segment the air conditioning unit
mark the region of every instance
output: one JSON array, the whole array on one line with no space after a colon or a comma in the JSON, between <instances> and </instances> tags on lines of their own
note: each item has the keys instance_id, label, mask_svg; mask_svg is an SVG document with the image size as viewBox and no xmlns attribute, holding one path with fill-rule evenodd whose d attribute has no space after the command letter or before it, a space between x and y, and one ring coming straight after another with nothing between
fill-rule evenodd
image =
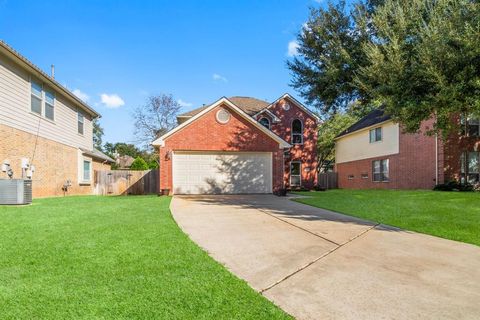
<instances>
[{"instance_id":1,"label":"air conditioning unit","mask_svg":"<svg viewBox=\"0 0 480 320\"><path fill-rule=\"evenodd\" d=\"M0 205L8 204L13 205L30 204L32 201L32 180L16 179L0 179Z\"/></svg>"}]
</instances>

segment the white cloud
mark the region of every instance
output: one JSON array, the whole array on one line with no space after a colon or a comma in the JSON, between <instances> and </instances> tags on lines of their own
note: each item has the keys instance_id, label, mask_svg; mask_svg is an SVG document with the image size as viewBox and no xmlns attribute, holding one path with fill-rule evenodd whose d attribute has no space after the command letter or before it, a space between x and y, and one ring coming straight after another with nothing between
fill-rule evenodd
<instances>
[{"instance_id":1,"label":"white cloud","mask_svg":"<svg viewBox=\"0 0 480 320\"><path fill-rule=\"evenodd\" d=\"M189 102L186 102L181 99L177 99L179 100L177 101L180 106L183 107L189 107L193 106L193 104Z\"/></svg>"},{"instance_id":2,"label":"white cloud","mask_svg":"<svg viewBox=\"0 0 480 320\"><path fill-rule=\"evenodd\" d=\"M76 89L71 92L81 100L85 102L87 102L89 99L90 98L89 95L88 95L80 90L81 89Z\"/></svg>"},{"instance_id":3,"label":"white cloud","mask_svg":"<svg viewBox=\"0 0 480 320\"><path fill-rule=\"evenodd\" d=\"M295 40L293 40L288 43L288 48L287 55L290 57L292 57L298 54L298 50L299 46L298 42Z\"/></svg>"},{"instance_id":4,"label":"white cloud","mask_svg":"<svg viewBox=\"0 0 480 320\"><path fill-rule=\"evenodd\" d=\"M123 99L119 96L116 94L108 94L104 93L100 95L101 99L101 103L105 105L108 108L117 108L123 106L125 103Z\"/></svg>"},{"instance_id":5,"label":"white cloud","mask_svg":"<svg viewBox=\"0 0 480 320\"><path fill-rule=\"evenodd\" d=\"M215 81L219 81L228 82L228 79L223 76L220 75L216 73L215 72L212 76L213 80Z\"/></svg>"}]
</instances>

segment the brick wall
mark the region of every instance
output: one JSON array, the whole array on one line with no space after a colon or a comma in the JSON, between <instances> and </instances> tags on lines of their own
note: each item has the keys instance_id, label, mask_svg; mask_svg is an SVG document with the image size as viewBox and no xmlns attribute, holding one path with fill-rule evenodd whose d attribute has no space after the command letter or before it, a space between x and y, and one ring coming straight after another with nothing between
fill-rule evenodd
<instances>
[{"instance_id":1,"label":"brick wall","mask_svg":"<svg viewBox=\"0 0 480 320\"><path fill-rule=\"evenodd\" d=\"M78 149L41 137L36 138L36 136L29 133L0 124L0 159L0 163L7 159L10 160L11 166L14 172L14 178L21 178L21 158L29 158L31 162L36 168L33 178L33 198L41 197L58 196L63 195L62 186L68 180L72 180L72 186L69 188L68 195L81 194L93 194L93 180L91 185L78 185ZM106 169L110 166L96 161L92 161L92 170ZM32 160L35 144L37 144L33 161ZM2 178L6 178L5 173L1 172Z\"/></svg>"},{"instance_id":2,"label":"brick wall","mask_svg":"<svg viewBox=\"0 0 480 320\"><path fill-rule=\"evenodd\" d=\"M269 110L279 118L280 122L275 123L271 120L271 130L276 134L289 143L291 143L291 125L293 120L298 119L302 121L304 129L303 144L293 145L289 152L289 155L285 157L284 170L284 177L285 185L289 187L290 171L290 161L300 161L302 164L302 170L301 174L302 182L302 187L311 188L316 185L317 173L316 175L317 159L317 120L298 107L291 101L287 98L278 101L275 105L271 106ZM286 111L283 107L285 103L289 103L290 109ZM259 119L266 114L258 115ZM267 116L270 120L271 118Z\"/></svg>"},{"instance_id":3,"label":"brick wall","mask_svg":"<svg viewBox=\"0 0 480 320\"><path fill-rule=\"evenodd\" d=\"M436 157L435 136L429 136L424 133L433 126L433 119L423 123L421 127L421 132L416 134L410 134L400 133L399 138L399 152L400 153L336 164L336 170L338 173L338 180L339 188L368 189L432 189L436 182ZM372 160L389 159L389 182L373 182L372 177ZM443 143L438 143L439 163L443 163ZM439 169L439 183L443 183L443 175ZM368 179L361 178L361 174L368 174ZM354 175L353 179L348 179L348 175Z\"/></svg>"},{"instance_id":4,"label":"brick wall","mask_svg":"<svg viewBox=\"0 0 480 320\"><path fill-rule=\"evenodd\" d=\"M179 150L200 151L243 151L272 152L273 157L272 161L273 187L274 192L283 187L283 150L279 149L279 144L239 115L235 111L231 111L231 120L226 124L221 124L216 121L216 113L220 107L230 109L225 104L217 107L167 138L164 147L160 147L160 168L159 172L160 178L160 189L172 189L172 171L171 158L166 155L171 151Z\"/></svg>"},{"instance_id":5,"label":"brick wall","mask_svg":"<svg viewBox=\"0 0 480 320\"><path fill-rule=\"evenodd\" d=\"M458 133L452 133L445 139L444 146L444 156L443 154L444 162L444 169L443 173L445 177L445 181L456 180L460 180L460 176L461 168L460 158L462 153L467 152L480 151L480 137L476 136L471 136L461 135ZM457 121L460 119L456 116L453 121Z\"/></svg>"}]
</instances>

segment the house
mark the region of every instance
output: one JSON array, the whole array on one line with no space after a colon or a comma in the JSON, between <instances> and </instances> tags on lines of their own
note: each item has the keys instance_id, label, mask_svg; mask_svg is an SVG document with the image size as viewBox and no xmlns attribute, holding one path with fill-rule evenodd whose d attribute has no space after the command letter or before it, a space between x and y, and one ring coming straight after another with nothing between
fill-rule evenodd
<instances>
[{"instance_id":1,"label":"house","mask_svg":"<svg viewBox=\"0 0 480 320\"><path fill-rule=\"evenodd\" d=\"M453 180L474 183L479 183L479 164L480 127L478 119L468 119L462 123L464 133L452 133L445 139L435 135L426 135L426 131L433 128L434 119L423 122L418 133L412 134L402 132L400 124L396 123L380 108L370 113L337 136L336 141L336 170L338 174L338 183L340 188L349 188L422 189L430 189L438 184Z\"/></svg>"},{"instance_id":2,"label":"house","mask_svg":"<svg viewBox=\"0 0 480 320\"><path fill-rule=\"evenodd\" d=\"M33 197L41 197L68 194L93 194L93 172L97 169L107 169L113 160L93 147L93 132L92 121L100 116L97 112L56 81L53 77L48 75L4 42L0 41L0 166L13 170L13 178L32 178ZM8 178L6 173L0 171L0 179Z\"/></svg>"},{"instance_id":3,"label":"house","mask_svg":"<svg viewBox=\"0 0 480 320\"><path fill-rule=\"evenodd\" d=\"M316 148L318 119L313 113L290 95L286 94L271 103L250 97L224 97L213 103L178 116L178 126L153 142L154 147L159 148L160 162L160 188L174 194L231 193L279 193L282 189L311 188L315 186L317 178L317 152Z\"/></svg>"}]
</instances>

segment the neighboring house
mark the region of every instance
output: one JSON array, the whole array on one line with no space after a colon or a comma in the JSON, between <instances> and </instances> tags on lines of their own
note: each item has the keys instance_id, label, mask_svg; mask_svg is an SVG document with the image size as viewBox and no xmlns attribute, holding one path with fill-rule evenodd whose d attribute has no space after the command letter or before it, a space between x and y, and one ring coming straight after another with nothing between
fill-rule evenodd
<instances>
[{"instance_id":1,"label":"neighboring house","mask_svg":"<svg viewBox=\"0 0 480 320\"><path fill-rule=\"evenodd\" d=\"M93 194L93 173L95 169L107 169L113 160L99 151L93 148L93 134L92 119L99 117L98 113L56 81L2 41L0 43L0 164L9 163L14 174L12 178L27 178L32 175L34 197L64 195L63 187L68 186L67 194ZM4 172L0 172L1 178L8 178ZM22 161L30 167L22 169Z\"/></svg>"},{"instance_id":2,"label":"neighboring house","mask_svg":"<svg viewBox=\"0 0 480 320\"><path fill-rule=\"evenodd\" d=\"M240 97L222 98L210 105L202 107L178 116L178 126L152 143L159 148L160 162L160 189L169 189L170 193L179 194L224 193L278 193L281 189L310 188L315 187L317 176L317 117L299 102L286 93L272 103L248 97Z\"/></svg>"},{"instance_id":3,"label":"neighboring house","mask_svg":"<svg viewBox=\"0 0 480 320\"><path fill-rule=\"evenodd\" d=\"M380 109L373 111L336 137L336 170L338 174L338 183L340 188L375 188L398 189L431 189L435 184L453 180L474 183L479 183L479 163L480 127L478 119L469 119L465 126L467 134L452 133L447 139L424 133L433 128L434 120L424 121L418 134L403 133L399 124L394 121Z\"/></svg>"},{"instance_id":4,"label":"neighboring house","mask_svg":"<svg viewBox=\"0 0 480 320\"><path fill-rule=\"evenodd\" d=\"M115 159L115 160L116 165L117 163L118 169L126 169L130 168L135 159L131 156L127 155L121 155L123 156L118 155Z\"/></svg>"}]
</instances>

